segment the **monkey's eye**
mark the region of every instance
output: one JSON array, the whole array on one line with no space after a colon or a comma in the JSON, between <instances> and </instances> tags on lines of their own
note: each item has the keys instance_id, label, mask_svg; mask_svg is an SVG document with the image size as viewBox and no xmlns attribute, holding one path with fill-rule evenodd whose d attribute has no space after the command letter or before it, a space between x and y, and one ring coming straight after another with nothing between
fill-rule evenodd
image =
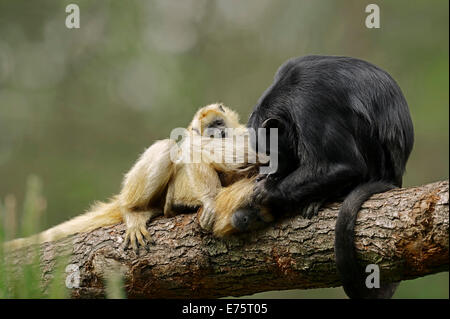
<instances>
[{"instance_id":1,"label":"monkey's eye","mask_svg":"<svg viewBox=\"0 0 450 319\"><path fill-rule=\"evenodd\" d=\"M222 119L218 119L214 121L209 125L208 124L208 128L216 127L220 127L225 126L224 120Z\"/></svg>"}]
</instances>

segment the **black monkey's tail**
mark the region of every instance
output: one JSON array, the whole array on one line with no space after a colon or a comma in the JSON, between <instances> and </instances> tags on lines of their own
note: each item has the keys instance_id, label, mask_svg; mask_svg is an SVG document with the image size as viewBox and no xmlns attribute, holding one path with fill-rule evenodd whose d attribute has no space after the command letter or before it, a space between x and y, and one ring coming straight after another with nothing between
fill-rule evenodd
<instances>
[{"instance_id":1,"label":"black monkey's tail","mask_svg":"<svg viewBox=\"0 0 450 319\"><path fill-rule=\"evenodd\" d=\"M368 182L357 186L345 199L339 212L335 229L335 255L338 272L340 275L344 290L349 298L391 298L395 291L399 283L384 284L378 288L366 288L366 276L363 268L357 263L354 245L354 229L357 215L363 203L367 200L374 194L380 193L396 187L392 185L384 182Z\"/></svg>"}]
</instances>

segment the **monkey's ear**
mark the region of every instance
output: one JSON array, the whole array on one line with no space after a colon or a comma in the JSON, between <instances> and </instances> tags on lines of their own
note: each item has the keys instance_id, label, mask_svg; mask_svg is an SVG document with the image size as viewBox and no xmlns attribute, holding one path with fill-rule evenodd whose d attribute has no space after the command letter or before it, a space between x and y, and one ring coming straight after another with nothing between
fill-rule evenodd
<instances>
[{"instance_id":1,"label":"monkey's ear","mask_svg":"<svg viewBox=\"0 0 450 319\"><path fill-rule=\"evenodd\" d=\"M225 113L225 109L224 109L222 104L219 104L218 106L219 110L223 112L224 113Z\"/></svg>"},{"instance_id":2,"label":"monkey's ear","mask_svg":"<svg viewBox=\"0 0 450 319\"><path fill-rule=\"evenodd\" d=\"M271 128L278 128L278 134L282 134L284 129L284 126L280 120L273 118L268 118L261 124L262 128L270 129Z\"/></svg>"}]
</instances>

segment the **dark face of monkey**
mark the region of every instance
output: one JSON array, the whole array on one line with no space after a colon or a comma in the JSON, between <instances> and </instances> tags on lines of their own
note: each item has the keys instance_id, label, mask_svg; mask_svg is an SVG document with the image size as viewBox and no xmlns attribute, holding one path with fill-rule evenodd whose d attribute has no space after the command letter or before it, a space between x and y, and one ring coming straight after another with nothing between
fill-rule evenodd
<instances>
[{"instance_id":1,"label":"dark face of monkey","mask_svg":"<svg viewBox=\"0 0 450 319\"><path fill-rule=\"evenodd\" d=\"M213 138L216 137L225 138L227 135L226 130L227 128L224 120L220 118L218 118L213 121L205 128L204 132L204 136Z\"/></svg>"},{"instance_id":2,"label":"dark face of monkey","mask_svg":"<svg viewBox=\"0 0 450 319\"><path fill-rule=\"evenodd\" d=\"M262 218L260 211L257 209L249 207L245 207L238 210L232 215L231 222L232 226L240 232L245 232L261 228L267 225L267 224Z\"/></svg>"}]
</instances>

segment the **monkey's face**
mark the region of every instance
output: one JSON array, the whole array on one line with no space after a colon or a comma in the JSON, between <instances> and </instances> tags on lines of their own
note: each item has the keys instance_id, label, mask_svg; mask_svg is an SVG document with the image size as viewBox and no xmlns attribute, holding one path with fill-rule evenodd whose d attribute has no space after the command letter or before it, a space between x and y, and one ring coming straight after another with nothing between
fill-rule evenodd
<instances>
[{"instance_id":1,"label":"monkey's face","mask_svg":"<svg viewBox=\"0 0 450 319\"><path fill-rule=\"evenodd\" d=\"M227 137L227 126L226 126L224 118L220 117L217 117L208 123L206 127L204 129L202 133L204 133L202 135L206 137L218 137L223 138Z\"/></svg>"},{"instance_id":2,"label":"monkey's face","mask_svg":"<svg viewBox=\"0 0 450 319\"><path fill-rule=\"evenodd\" d=\"M194 131L203 136L224 138L227 134L226 129L229 128L237 128L241 127L237 113L231 110L222 104L216 103L204 107L199 110L195 115L189 127L193 131Z\"/></svg>"},{"instance_id":3,"label":"monkey's face","mask_svg":"<svg viewBox=\"0 0 450 319\"><path fill-rule=\"evenodd\" d=\"M263 227L267 225L272 218L270 219L263 215L263 212L259 209L248 207L238 209L232 216L231 219L231 224L236 231L241 232L246 232L258 229Z\"/></svg>"}]
</instances>

